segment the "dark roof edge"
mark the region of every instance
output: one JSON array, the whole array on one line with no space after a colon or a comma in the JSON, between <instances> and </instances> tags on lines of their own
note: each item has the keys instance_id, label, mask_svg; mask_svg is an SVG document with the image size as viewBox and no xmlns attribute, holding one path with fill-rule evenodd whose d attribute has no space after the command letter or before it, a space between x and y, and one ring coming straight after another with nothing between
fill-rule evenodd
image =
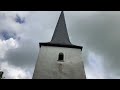
<instances>
[{"instance_id":1,"label":"dark roof edge","mask_svg":"<svg viewBox=\"0 0 120 90\"><path fill-rule=\"evenodd\" d=\"M49 43L50 42L46 43L39 43L40 48L42 46L52 46L61 47L74 48L81 49L82 52L83 47L82 46L70 45L57 44Z\"/></svg>"}]
</instances>

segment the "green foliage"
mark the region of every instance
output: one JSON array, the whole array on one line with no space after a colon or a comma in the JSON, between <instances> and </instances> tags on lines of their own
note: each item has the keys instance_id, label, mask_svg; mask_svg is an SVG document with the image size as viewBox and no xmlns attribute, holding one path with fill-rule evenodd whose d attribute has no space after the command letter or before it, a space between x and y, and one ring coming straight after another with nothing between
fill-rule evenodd
<instances>
[{"instance_id":1,"label":"green foliage","mask_svg":"<svg viewBox=\"0 0 120 90\"><path fill-rule=\"evenodd\" d=\"M0 73L0 79L4 78L1 76L3 76L3 72L1 70Z\"/></svg>"}]
</instances>

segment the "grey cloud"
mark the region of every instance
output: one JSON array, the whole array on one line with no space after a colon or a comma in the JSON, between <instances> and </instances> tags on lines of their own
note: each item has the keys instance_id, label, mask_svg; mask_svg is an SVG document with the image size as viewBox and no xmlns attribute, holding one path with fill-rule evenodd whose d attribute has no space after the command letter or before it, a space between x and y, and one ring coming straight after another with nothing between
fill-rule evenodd
<instances>
[{"instance_id":1,"label":"grey cloud","mask_svg":"<svg viewBox=\"0 0 120 90\"><path fill-rule=\"evenodd\" d=\"M56 25L57 19L55 21L54 17L55 18L57 14L58 13L54 12L53 11L49 17L46 15L50 14L49 12L35 12L37 13L32 13L27 17L24 19L27 21L20 26L21 31L20 32L16 31L17 36L21 38L19 39L15 39L18 40L19 47L14 49L10 49L7 51L5 56L6 56L3 61L8 61L9 65L14 65L12 66L23 68L23 69L26 68L31 68L33 69L28 71L33 72L34 67L36 63L37 58L39 49L39 42L42 42L49 41L52 36L52 31L51 33L52 27L54 32L55 25L51 23L55 23ZM6 25L4 24L3 28L5 28ZM9 29L16 29L14 28L15 27ZM56 13L56 15L54 14L52 13ZM42 18L45 17L46 17L47 16L47 18ZM13 22L12 20L11 24ZM11 32L13 30L9 31ZM14 16L17 14L13 15ZM4 17L5 18L8 16ZM32 77L32 74L31 75Z\"/></svg>"},{"instance_id":2,"label":"grey cloud","mask_svg":"<svg viewBox=\"0 0 120 90\"><path fill-rule=\"evenodd\" d=\"M19 41L19 47L15 49L10 49L6 54L6 58L4 59L8 60L9 63L16 66L21 67L31 67L32 66L33 67L34 66L37 59L38 49L39 48L38 44L33 44L35 43L29 40L22 40L24 41Z\"/></svg>"},{"instance_id":3,"label":"grey cloud","mask_svg":"<svg viewBox=\"0 0 120 90\"><path fill-rule=\"evenodd\" d=\"M14 65L16 66L35 65L35 61L37 60L37 56L39 48L39 42L43 42L48 41L51 39L52 35L51 29L53 32L57 21L57 16L58 17L56 12L34 12L33 14L33 12L24 19L26 19L26 23L22 24L20 28L21 29L20 33L18 32L15 33L21 38L19 40L18 38L19 46L19 47L15 49L11 49L6 52L6 56L5 60L8 60L9 63ZM5 18L8 16L6 15L3 17ZM3 14L4 13L0 14L2 16ZM12 16L16 16L16 12L15 15ZM54 22L55 24L55 25L53 24ZM10 29L15 29L13 28L12 28ZM49 18L48 16L49 13ZM42 18L45 17L47 18ZM55 18L56 16L56 19L53 18ZM11 32L10 30L9 32ZM5 25L4 26L5 28Z\"/></svg>"},{"instance_id":4,"label":"grey cloud","mask_svg":"<svg viewBox=\"0 0 120 90\"><path fill-rule=\"evenodd\" d=\"M83 49L91 50L93 52L97 53L103 57L102 61L103 61L106 77L107 78L113 78L114 76L113 77L109 76L110 72L113 75L117 73L118 76L120 76L119 72L120 64L120 52L119 54L120 48L120 30L120 12L95 12L97 13L92 15L87 18L79 18L79 15L77 18L79 19L75 21L73 19L72 17L71 21L73 20L73 25L69 25L69 23L68 22L70 32L71 34L72 40L77 44L81 45L82 42L86 46L82 46L86 48ZM77 41L81 41L81 43L80 43ZM67 21L70 22L70 20Z\"/></svg>"}]
</instances>

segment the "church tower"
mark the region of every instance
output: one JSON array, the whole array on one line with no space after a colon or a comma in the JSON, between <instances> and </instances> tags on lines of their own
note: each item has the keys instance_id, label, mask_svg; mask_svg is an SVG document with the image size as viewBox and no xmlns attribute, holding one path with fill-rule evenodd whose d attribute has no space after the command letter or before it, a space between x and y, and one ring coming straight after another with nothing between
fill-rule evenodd
<instances>
[{"instance_id":1,"label":"church tower","mask_svg":"<svg viewBox=\"0 0 120 90\"><path fill-rule=\"evenodd\" d=\"M40 49L37 62L35 68L33 76L33 79L86 79L84 67L82 59L82 46L78 46L71 44L67 31L67 29L66 25L63 10L61 13L57 24L51 41L46 43L39 43Z\"/></svg>"}]
</instances>

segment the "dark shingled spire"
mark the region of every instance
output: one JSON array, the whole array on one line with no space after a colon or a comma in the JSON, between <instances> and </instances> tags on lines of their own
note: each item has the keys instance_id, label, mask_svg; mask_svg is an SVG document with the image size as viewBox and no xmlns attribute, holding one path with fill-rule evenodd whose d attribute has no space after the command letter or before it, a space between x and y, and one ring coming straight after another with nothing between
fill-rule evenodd
<instances>
[{"instance_id":1,"label":"dark shingled spire","mask_svg":"<svg viewBox=\"0 0 120 90\"><path fill-rule=\"evenodd\" d=\"M71 44L70 40L69 39L68 32L67 34L67 29L66 25L63 10L61 13L57 24L55 30L51 41L47 43L39 43L40 47L43 45L44 46L51 46L64 47L73 48L77 48L82 50L83 47L82 46L78 46Z\"/></svg>"},{"instance_id":2,"label":"dark shingled spire","mask_svg":"<svg viewBox=\"0 0 120 90\"><path fill-rule=\"evenodd\" d=\"M70 42L68 34L66 25L63 11L61 13L57 24L52 38L51 43L58 44L64 44L71 45L71 42Z\"/></svg>"}]
</instances>

